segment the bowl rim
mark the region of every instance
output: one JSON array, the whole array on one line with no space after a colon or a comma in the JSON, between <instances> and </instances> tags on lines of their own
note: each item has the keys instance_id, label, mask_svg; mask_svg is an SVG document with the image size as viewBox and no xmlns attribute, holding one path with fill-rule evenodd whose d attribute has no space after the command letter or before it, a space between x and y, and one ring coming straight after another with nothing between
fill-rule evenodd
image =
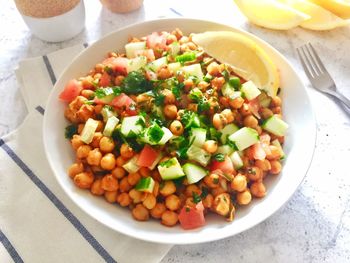
<instances>
[{"instance_id":1,"label":"bowl rim","mask_svg":"<svg viewBox=\"0 0 350 263\"><path fill-rule=\"evenodd\" d=\"M177 244L181 245L188 244L196 244L214 241L233 236L248 230L256 226L274 214L288 202L295 193L303 181L310 168L314 155L317 138L317 123L308 92L304 83L298 74L296 74L299 81L302 85L302 88L305 92L306 100L309 104L310 110L310 119L312 122L312 130L311 132L313 140L310 146L312 145L312 149L308 157L308 161L299 182L295 186L291 195L287 198L286 198L267 213L266 213L257 220L247 226L246 226L234 231L221 231L219 235L212 236L204 239L193 238L184 240L186 241L171 240L168 238L161 238L155 239L146 235L137 236L128 232L123 229L116 229L112 227L98 217L88 211L88 209L83 206L71 196L71 194L63 183L59 178L59 174L54 170L54 160L51 158L49 148L46 128L48 121L48 114L44 114L43 127L43 139L45 154L51 169L57 181L65 193L73 202L79 208L92 218L108 228L130 237L149 242L163 244ZM184 21L210 24L214 26L220 26L231 29L249 37L260 44L261 43L265 45L283 61L293 72L297 73L297 72L287 58L276 49L264 40L257 36L240 28L234 26L203 19L189 18L160 18L139 22L120 28L105 35L90 45L76 56L72 60L64 69L59 76L55 84L50 93L46 103L46 111L51 108L47 106L52 100L60 78L65 75L71 65L89 49L113 35L128 29L154 23L160 23L164 21L173 22L175 26L177 21ZM196 235L198 233L192 233Z\"/></svg>"}]
</instances>

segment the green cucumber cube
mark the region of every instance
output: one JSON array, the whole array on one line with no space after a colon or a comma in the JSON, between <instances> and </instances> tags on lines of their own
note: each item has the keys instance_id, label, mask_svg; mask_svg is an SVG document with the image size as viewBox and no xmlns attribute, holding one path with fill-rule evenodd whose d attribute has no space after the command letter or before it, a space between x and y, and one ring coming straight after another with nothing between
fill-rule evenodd
<instances>
[{"instance_id":1,"label":"green cucumber cube","mask_svg":"<svg viewBox=\"0 0 350 263\"><path fill-rule=\"evenodd\" d=\"M95 132L98 126L98 121L97 121L93 119L89 118L85 124L85 125L82 131L81 135L81 139L84 143L88 144L92 142Z\"/></svg>"},{"instance_id":2,"label":"green cucumber cube","mask_svg":"<svg viewBox=\"0 0 350 263\"><path fill-rule=\"evenodd\" d=\"M117 117L113 116L112 116L108 119L103 132L103 135L106 136L110 137L112 134L112 133L119 122L119 119Z\"/></svg>"},{"instance_id":3,"label":"green cucumber cube","mask_svg":"<svg viewBox=\"0 0 350 263\"><path fill-rule=\"evenodd\" d=\"M135 52L141 50L145 50L146 48L146 42L133 42L125 45L126 54L127 58L135 58L136 56Z\"/></svg>"},{"instance_id":4,"label":"green cucumber cube","mask_svg":"<svg viewBox=\"0 0 350 263\"><path fill-rule=\"evenodd\" d=\"M254 99L261 94L261 92L252 81L249 81L242 84L241 90L244 94L245 96L248 100L252 100Z\"/></svg>"},{"instance_id":5,"label":"green cucumber cube","mask_svg":"<svg viewBox=\"0 0 350 263\"><path fill-rule=\"evenodd\" d=\"M244 127L240 129L233 134L228 137L228 140L232 142L236 146L239 151L241 151L245 149L258 142L259 140L259 136L256 130L246 127Z\"/></svg>"},{"instance_id":6,"label":"green cucumber cube","mask_svg":"<svg viewBox=\"0 0 350 263\"><path fill-rule=\"evenodd\" d=\"M206 140L206 136L207 130L202 128L192 128L191 131L191 135L189 139L191 143L193 140L193 145L200 147L202 147L204 144Z\"/></svg>"},{"instance_id":7,"label":"green cucumber cube","mask_svg":"<svg viewBox=\"0 0 350 263\"><path fill-rule=\"evenodd\" d=\"M187 164L183 165L183 170L186 175L188 183L191 184L197 183L199 181L203 178L208 174L208 171L203 168L203 167L190 163L185 163Z\"/></svg>"},{"instance_id":8,"label":"green cucumber cube","mask_svg":"<svg viewBox=\"0 0 350 263\"><path fill-rule=\"evenodd\" d=\"M211 154L210 154L203 149L197 146L193 145L191 145L189 149L187 151L187 155L189 160L195 161L202 165L203 166L207 166L210 160L211 156Z\"/></svg>"},{"instance_id":9,"label":"green cucumber cube","mask_svg":"<svg viewBox=\"0 0 350 263\"><path fill-rule=\"evenodd\" d=\"M134 137L141 133L142 129L143 131L145 121L144 117L140 116L132 116L130 117L124 117L124 118L121 125L121 133L126 137Z\"/></svg>"},{"instance_id":10,"label":"green cucumber cube","mask_svg":"<svg viewBox=\"0 0 350 263\"><path fill-rule=\"evenodd\" d=\"M135 187L136 190L149 193L152 193L154 188L155 182L152 177L148 177L144 178L141 178L140 180Z\"/></svg>"},{"instance_id":11,"label":"green cucumber cube","mask_svg":"<svg viewBox=\"0 0 350 263\"><path fill-rule=\"evenodd\" d=\"M227 125L222 129L218 131L221 133L220 141L221 139L222 144L226 144L228 136L232 135L234 133L239 130L238 126L236 126L236 125L232 123Z\"/></svg>"},{"instance_id":12,"label":"green cucumber cube","mask_svg":"<svg viewBox=\"0 0 350 263\"><path fill-rule=\"evenodd\" d=\"M162 162L158 164L158 170L163 180L171 180L183 177L184 176L185 176L184 172L181 166L176 157L174 157L166 161Z\"/></svg>"},{"instance_id":13,"label":"green cucumber cube","mask_svg":"<svg viewBox=\"0 0 350 263\"><path fill-rule=\"evenodd\" d=\"M277 136L284 136L286 132L289 125L285 122L277 115L274 115L272 116L266 120L262 126L263 129Z\"/></svg>"}]
</instances>

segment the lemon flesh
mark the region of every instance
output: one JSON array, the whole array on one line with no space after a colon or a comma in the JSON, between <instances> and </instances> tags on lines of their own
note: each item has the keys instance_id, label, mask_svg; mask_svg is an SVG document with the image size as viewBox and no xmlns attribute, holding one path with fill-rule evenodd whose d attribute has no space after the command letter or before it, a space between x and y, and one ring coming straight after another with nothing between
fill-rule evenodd
<instances>
[{"instance_id":1,"label":"lemon flesh","mask_svg":"<svg viewBox=\"0 0 350 263\"><path fill-rule=\"evenodd\" d=\"M232 66L236 74L246 80L251 80L258 88L266 91L271 96L276 96L280 81L278 71L275 65L263 49L257 45L254 41L242 35L243 34L227 31L213 31L193 35L192 41L204 49L204 51L214 58L221 62Z\"/></svg>"},{"instance_id":2,"label":"lemon flesh","mask_svg":"<svg viewBox=\"0 0 350 263\"><path fill-rule=\"evenodd\" d=\"M344 19L349 19L350 17L350 0L311 0L311 2L312 2L319 5L333 13L338 16Z\"/></svg>"},{"instance_id":3,"label":"lemon flesh","mask_svg":"<svg viewBox=\"0 0 350 263\"><path fill-rule=\"evenodd\" d=\"M308 15L303 13L275 0L233 0L245 16L253 23L260 26L272 29L285 30L293 28L297 26L302 22L310 18Z\"/></svg>"},{"instance_id":4,"label":"lemon flesh","mask_svg":"<svg viewBox=\"0 0 350 263\"><path fill-rule=\"evenodd\" d=\"M307 29L318 30L329 30L333 29L337 27L348 25L348 21L344 20L341 18L335 15L326 9L309 1L305 0L278 0L284 3L289 5L289 6L309 15L311 18L301 23L300 26Z\"/></svg>"}]
</instances>

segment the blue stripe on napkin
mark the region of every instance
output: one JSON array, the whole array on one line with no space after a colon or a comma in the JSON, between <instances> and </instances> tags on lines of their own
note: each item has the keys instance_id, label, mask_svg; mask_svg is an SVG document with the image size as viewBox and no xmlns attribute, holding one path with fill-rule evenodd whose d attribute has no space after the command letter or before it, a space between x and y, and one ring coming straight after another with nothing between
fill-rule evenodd
<instances>
[{"instance_id":1,"label":"blue stripe on napkin","mask_svg":"<svg viewBox=\"0 0 350 263\"><path fill-rule=\"evenodd\" d=\"M22 263L24 262L16 250L8 239L2 231L0 229L0 241L8 252L11 257L15 263Z\"/></svg>"},{"instance_id":2,"label":"blue stripe on napkin","mask_svg":"<svg viewBox=\"0 0 350 263\"><path fill-rule=\"evenodd\" d=\"M39 107L38 105L35 109L42 115L44 115L45 111L45 109L39 105Z\"/></svg>"},{"instance_id":3,"label":"blue stripe on napkin","mask_svg":"<svg viewBox=\"0 0 350 263\"><path fill-rule=\"evenodd\" d=\"M96 251L106 262L116 262L112 257L82 224L77 217L75 217L72 213L54 194L34 173L19 157L1 138L0 140L0 146L17 165L46 196L71 223L88 242Z\"/></svg>"},{"instance_id":4,"label":"blue stripe on napkin","mask_svg":"<svg viewBox=\"0 0 350 263\"><path fill-rule=\"evenodd\" d=\"M46 54L45 56L44 54L43 59L44 62L50 77L51 81L53 85L56 83L56 77L53 70L52 66Z\"/></svg>"}]
</instances>

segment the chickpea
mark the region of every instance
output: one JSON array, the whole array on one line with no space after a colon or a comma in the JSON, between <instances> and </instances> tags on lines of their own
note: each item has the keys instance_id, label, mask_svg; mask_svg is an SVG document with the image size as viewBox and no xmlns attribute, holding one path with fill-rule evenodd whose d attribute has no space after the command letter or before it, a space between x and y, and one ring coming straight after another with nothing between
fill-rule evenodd
<instances>
[{"instance_id":1,"label":"chickpea","mask_svg":"<svg viewBox=\"0 0 350 263\"><path fill-rule=\"evenodd\" d=\"M147 221L149 218L149 211L141 204L137 204L135 208L132 211L132 215L134 218L135 219L139 221Z\"/></svg>"},{"instance_id":2,"label":"chickpea","mask_svg":"<svg viewBox=\"0 0 350 263\"><path fill-rule=\"evenodd\" d=\"M279 149L277 149L279 148L273 145L269 145L270 152L268 153L270 154L267 154L266 158L271 161L272 160L279 160L281 158L281 154Z\"/></svg>"},{"instance_id":3,"label":"chickpea","mask_svg":"<svg viewBox=\"0 0 350 263\"><path fill-rule=\"evenodd\" d=\"M187 79L182 83L184 83L184 87L186 91L190 91L194 86L194 83L192 79Z\"/></svg>"},{"instance_id":4,"label":"chickpea","mask_svg":"<svg viewBox=\"0 0 350 263\"><path fill-rule=\"evenodd\" d=\"M101 187L106 191L117 191L119 188L119 183L117 179L111 174L108 174L104 176L101 181Z\"/></svg>"},{"instance_id":5,"label":"chickpea","mask_svg":"<svg viewBox=\"0 0 350 263\"><path fill-rule=\"evenodd\" d=\"M142 202L145 196L144 196L143 192L138 191L135 189L133 189L129 191L129 194L130 198L134 201L132 202L136 204Z\"/></svg>"},{"instance_id":6,"label":"chickpea","mask_svg":"<svg viewBox=\"0 0 350 263\"><path fill-rule=\"evenodd\" d=\"M239 109L240 113L244 116L250 115L251 113L251 111L249 105L247 103L243 103L242 107Z\"/></svg>"},{"instance_id":7,"label":"chickpea","mask_svg":"<svg viewBox=\"0 0 350 263\"><path fill-rule=\"evenodd\" d=\"M263 183L261 182L254 182L250 187L250 191L253 196L260 198L265 196L266 194L266 189Z\"/></svg>"},{"instance_id":8,"label":"chickpea","mask_svg":"<svg viewBox=\"0 0 350 263\"><path fill-rule=\"evenodd\" d=\"M91 173L86 172L82 172L74 176L74 182L79 188L88 189L90 188L94 180L94 175Z\"/></svg>"},{"instance_id":9,"label":"chickpea","mask_svg":"<svg viewBox=\"0 0 350 263\"><path fill-rule=\"evenodd\" d=\"M102 110L103 106L102 104L100 105L95 105L94 107L94 111L96 114L100 114Z\"/></svg>"},{"instance_id":10,"label":"chickpea","mask_svg":"<svg viewBox=\"0 0 350 263\"><path fill-rule=\"evenodd\" d=\"M157 73L158 78L161 79L167 79L171 77L172 77L173 73L169 70L167 66L163 66L165 67L160 68Z\"/></svg>"},{"instance_id":11,"label":"chickpea","mask_svg":"<svg viewBox=\"0 0 350 263\"><path fill-rule=\"evenodd\" d=\"M137 172L133 173L130 173L127 177L128 183L132 186L136 185L139 181L141 179L141 175Z\"/></svg>"},{"instance_id":12,"label":"chickpea","mask_svg":"<svg viewBox=\"0 0 350 263\"><path fill-rule=\"evenodd\" d=\"M128 179L127 177L123 177L120 181L119 184L120 192L127 192L133 187L128 183Z\"/></svg>"},{"instance_id":13,"label":"chickpea","mask_svg":"<svg viewBox=\"0 0 350 263\"><path fill-rule=\"evenodd\" d=\"M82 86L84 90L93 89L94 87L92 81L93 83L93 78L90 76L88 76L84 78L83 79L81 83L82 83Z\"/></svg>"},{"instance_id":14,"label":"chickpea","mask_svg":"<svg viewBox=\"0 0 350 263\"><path fill-rule=\"evenodd\" d=\"M93 149L95 150L90 151L87 157L87 161L89 165L96 166L98 166L99 165L102 158L102 155L99 149L97 148Z\"/></svg>"},{"instance_id":15,"label":"chickpea","mask_svg":"<svg viewBox=\"0 0 350 263\"><path fill-rule=\"evenodd\" d=\"M191 207L195 207L196 205L195 201L194 203L193 197L189 197L185 199L185 206Z\"/></svg>"},{"instance_id":16,"label":"chickpea","mask_svg":"<svg viewBox=\"0 0 350 263\"><path fill-rule=\"evenodd\" d=\"M75 178L73 177L78 174L83 172L84 171L84 167L82 163L73 163L68 169L68 174L71 178Z\"/></svg>"},{"instance_id":17,"label":"chickpea","mask_svg":"<svg viewBox=\"0 0 350 263\"><path fill-rule=\"evenodd\" d=\"M176 192L176 187L173 181L164 181L164 183L160 185L160 194L166 197L167 196L168 196Z\"/></svg>"},{"instance_id":18,"label":"chickpea","mask_svg":"<svg viewBox=\"0 0 350 263\"><path fill-rule=\"evenodd\" d=\"M151 209L150 213L152 217L157 219L161 218L162 214L166 211L166 206L162 203L158 203Z\"/></svg>"},{"instance_id":19,"label":"chickpea","mask_svg":"<svg viewBox=\"0 0 350 263\"><path fill-rule=\"evenodd\" d=\"M215 188L219 187L219 175L215 174L216 173L212 173L204 177L204 183L210 188Z\"/></svg>"},{"instance_id":20,"label":"chickpea","mask_svg":"<svg viewBox=\"0 0 350 263\"><path fill-rule=\"evenodd\" d=\"M145 178L145 177L149 177L151 174L151 170L147 167L141 167L139 170L140 175Z\"/></svg>"},{"instance_id":21,"label":"chickpea","mask_svg":"<svg viewBox=\"0 0 350 263\"><path fill-rule=\"evenodd\" d=\"M262 170L259 168L255 166L251 167L250 166L247 170L247 174L249 179L253 181L256 181L261 179L262 177Z\"/></svg>"},{"instance_id":22,"label":"chickpea","mask_svg":"<svg viewBox=\"0 0 350 263\"><path fill-rule=\"evenodd\" d=\"M212 87L218 89L216 90L220 90L224 84L225 82L225 81L224 77L216 77L212 80L211 81L211 85Z\"/></svg>"},{"instance_id":23,"label":"chickpea","mask_svg":"<svg viewBox=\"0 0 350 263\"><path fill-rule=\"evenodd\" d=\"M229 101L230 106L234 109L238 109L241 108L244 102L244 99L242 97L238 97L234 99Z\"/></svg>"},{"instance_id":24,"label":"chickpea","mask_svg":"<svg viewBox=\"0 0 350 263\"><path fill-rule=\"evenodd\" d=\"M164 113L165 117L167 117L169 119L176 119L177 115L177 109L176 105L172 104L169 104L165 105L164 109Z\"/></svg>"},{"instance_id":25,"label":"chickpea","mask_svg":"<svg viewBox=\"0 0 350 263\"><path fill-rule=\"evenodd\" d=\"M216 129L219 130L223 129L226 124L227 124L227 120L225 116L221 114L216 113L215 115L214 113L213 120L213 124Z\"/></svg>"},{"instance_id":26,"label":"chickpea","mask_svg":"<svg viewBox=\"0 0 350 263\"><path fill-rule=\"evenodd\" d=\"M180 208L180 202L181 204L179 197L173 194L168 196L167 196L165 200L165 204L168 209L174 211Z\"/></svg>"},{"instance_id":27,"label":"chickpea","mask_svg":"<svg viewBox=\"0 0 350 263\"><path fill-rule=\"evenodd\" d=\"M100 64L96 64L95 67L95 71L98 73L102 73L104 69L105 66L103 64L99 63Z\"/></svg>"},{"instance_id":28,"label":"chickpea","mask_svg":"<svg viewBox=\"0 0 350 263\"><path fill-rule=\"evenodd\" d=\"M113 154L112 153L108 153L104 155L101 160L100 165L102 169L107 170L113 170L115 167L115 158Z\"/></svg>"},{"instance_id":29,"label":"chickpea","mask_svg":"<svg viewBox=\"0 0 350 263\"><path fill-rule=\"evenodd\" d=\"M185 195L188 197L192 197L194 193L198 195L201 195L201 191L199 187L195 184L191 184L187 186L185 190Z\"/></svg>"},{"instance_id":30,"label":"chickpea","mask_svg":"<svg viewBox=\"0 0 350 263\"><path fill-rule=\"evenodd\" d=\"M115 144L113 140L114 139L104 136L100 139L99 146L101 151L105 153L109 153L113 151L115 147Z\"/></svg>"},{"instance_id":31,"label":"chickpea","mask_svg":"<svg viewBox=\"0 0 350 263\"><path fill-rule=\"evenodd\" d=\"M172 93L173 92L167 89L165 89L160 92L165 96L164 101L165 104L174 104L176 101L175 95Z\"/></svg>"},{"instance_id":32,"label":"chickpea","mask_svg":"<svg viewBox=\"0 0 350 263\"><path fill-rule=\"evenodd\" d=\"M217 62L214 62L210 63L207 67L207 71L210 75L215 76L221 73L220 70L219 64Z\"/></svg>"},{"instance_id":33,"label":"chickpea","mask_svg":"<svg viewBox=\"0 0 350 263\"><path fill-rule=\"evenodd\" d=\"M79 135L75 135L77 134L73 135L72 139L71 140L71 144L74 150L77 150L79 147L84 145L84 144L81 140L81 136Z\"/></svg>"},{"instance_id":34,"label":"chickpea","mask_svg":"<svg viewBox=\"0 0 350 263\"><path fill-rule=\"evenodd\" d=\"M90 150L91 152L91 147L88 145L83 145L78 148L76 153L77 157L77 158L82 159L86 158L87 157L88 157Z\"/></svg>"},{"instance_id":35,"label":"chickpea","mask_svg":"<svg viewBox=\"0 0 350 263\"><path fill-rule=\"evenodd\" d=\"M212 194L208 194L202 201L204 207L210 209L212 207L214 200L214 198Z\"/></svg>"},{"instance_id":36,"label":"chickpea","mask_svg":"<svg viewBox=\"0 0 350 263\"><path fill-rule=\"evenodd\" d=\"M104 194L105 191L104 190L101 186L102 179L101 181L101 179L97 179L92 183L91 188L90 190L92 194L100 196Z\"/></svg>"},{"instance_id":37,"label":"chickpea","mask_svg":"<svg viewBox=\"0 0 350 263\"><path fill-rule=\"evenodd\" d=\"M131 202L131 200L130 196L126 193L120 193L122 194L118 195L117 200L118 203L123 207L129 206Z\"/></svg>"},{"instance_id":38,"label":"chickpea","mask_svg":"<svg viewBox=\"0 0 350 263\"><path fill-rule=\"evenodd\" d=\"M238 193L236 197L237 203L240 205L247 205L251 202L252 198L252 196L249 190L245 190L245 191Z\"/></svg>"},{"instance_id":39,"label":"chickpea","mask_svg":"<svg viewBox=\"0 0 350 263\"><path fill-rule=\"evenodd\" d=\"M230 197L228 193L221 193L215 197L213 204L213 209L216 213L220 215L225 216L229 213L231 201Z\"/></svg>"},{"instance_id":40,"label":"chickpea","mask_svg":"<svg viewBox=\"0 0 350 263\"><path fill-rule=\"evenodd\" d=\"M269 109L267 108L264 108L260 109L260 114L263 119L266 119L272 116L273 116L273 112Z\"/></svg>"},{"instance_id":41,"label":"chickpea","mask_svg":"<svg viewBox=\"0 0 350 263\"><path fill-rule=\"evenodd\" d=\"M104 198L105 198L107 202L112 203L116 203L117 201L118 196L118 192L116 191L105 191L104 194Z\"/></svg>"},{"instance_id":42,"label":"chickpea","mask_svg":"<svg viewBox=\"0 0 350 263\"><path fill-rule=\"evenodd\" d=\"M157 197L159 193L159 189L160 185L159 182L155 181L154 184L153 192L152 192L155 197Z\"/></svg>"},{"instance_id":43,"label":"chickpea","mask_svg":"<svg viewBox=\"0 0 350 263\"><path fill-rule=\"evenodd\" d=\"M119 156L120 157L117 157L116 161L116 165L120 167L122 167L126 162L126 161L123 157Z\"/></svg>"},{"instance_id":44,"label":"chickpea","mask_svg":"<svg viewBox=\"0 0 350 263\"><path fill-rule=\"evenodd\" d=\"M114 81L115 85L117 86L121 85L125 77L121 75L120 75L116 77Z\"/></svg>"},{"instance_id":45,"label":"chickpea","mask_svg":"<svg viewBox=\"0 0 350 263\"><path fill-rule=\"evenodd\" d=\"M200 81L197 86L198 86L198 87L202 92L206 91L206 90L209 86L210 84L208 82L204 81Z\"/></svg>"},{"instance_id":46,"label":"chickpea","mask_svg":"<svg viewBox=\"0 0 350 263\"><path fill-rule=\"evenodd\" d=\"M153 179L157 182L161 182L162 180L162 179L158 171L159 170L156 170L152 171L151 175Z\"/></svg>"},{"instance_id":47,"label":"chickpea","mask_svg":"<svg viewBox=\"0 0 350 263\"><path fill-rule=\"evenodd\" d=\"M218 145L216 141L214 140L209 140L205 141L205 142L203 146L203 149L209 153L215 153L217 151Z\"/></svg>"},{"instance_id":48,"label":"chickpea","mask_svg":"<svg viewBox=\"0 0 350 263\"><path fill-rule=\"evenodd\" d=\"M256 160L255 162L255 166L256 166L262 170L264 172L269 171L271 169L271 165L269 161L265 159L263 160Z\"/></svg>"},{"instance_id":49,"label":"chickpea","mask_svg":"<svg viewBox=\"0 0 350 263\"><path fill-rule=\"evenodd\" d=\"M245 190L247 186L247 181L246 177L240 174L236 175L238 176L235 176L231 183L231 189L235 190L236 191L241 192Z\"/></svg>"},{"instance_id":50,"label":"chickpea","mask_svg":"<svg viewBox=\"0 0 350 263\"><path fill-rule=\"evenodd\" d=\"M101 132L95 132L94 136L93 137L92 142L89 144L94 148L99 148L100 141L103 136Z\"/></svg>"},{"instance_id":51,"label":"chickpea","mask_svg":"<svg viewBox=\"0 0 350 263\"><path fill-rule=\"evenodd\" d=\"M168 210L167 210L162 214L161 219L161 223L166 226L172 226L176 225L176 224L178 220L178 214L175 212Z\"/></svg>"},{"instance_id":52,"label":"chickpea","mask_svg":"<svg viewBox=\"0 0 350 263\"><path fill-rule=\"evenodd\" d=\"M154 208L156 204L156 199L154 195L152 194L147 194L146 198L143 200L143 204L146 208L150 210Z\"/></svg>"},{"instance_id":53,"label":"chickpea","mask_svg":"<svg viewBox=\"0 0 350 263\"><path fill-rule=\"evenodd\" d=\"M261 132L262 134L262 128L260 126L257 126L254 128L260 136Z\"/></svg>"},{"instance_id":54,"label":"chickpea","mask_svg":"<svg viewBox=\"0 0 350 263\"><path fill-rule=\"evenodd\" d=\"M281 98L277 96L273 96L271 102L272 106L276 107L280 107L282 104Z\"/></svg>"},{"instance_id":55,"label":"chickpea","mask_svg":"<svg viewBox=\"0 0 350 263\"><path fill-rule=\"evenodd\" d=\"M127 144L125 143L124 142L121 146L120 151L120 155L124 158L129 158L133 157L134 153L133 149Z\"/></svg>"},{"instance_id":56,"label":"chickpea","mask_svg":"<svg viewBox=\"0 0 350 263\"><path fill-rule=\"evenodd\" d=\"M189 40L190 39L186 36L182 36L179 41L180 44L183 44L188 42Z\"/></svg>"},{"instance_id":57,"label":"chickpea","mask_svg":"<svg viewBox=\"0 0 350 263\"><path fill-rule=\"evenodd\" d=\"M183 134L184 130L184 128L182 124L179 120L174 120L170 125L170 130L174 135L179 136Z\"/></svg>"},{"instance_id":58,"label":"chickpea","mask_svg":"<svg viewBox=\"0 0 350 263\"><path fill-rule=\"evenodd\" d=\"M220 113L226 118L227 122L228 123L232 123L234 120L234 112L233 114L232 110L229 109L225 109Z\"/></svg>"},{"instance_id":59,"label":"chickpea","mask_svg":"<svg viewBox=\"0 0 350 263\"><path fill-rule=\"evenodd\" d=\"M189 103L187 106L187 110L195 112L199 111L198 110L198 104L194 103Z\"/></svg>"},{"instance_id":60,"label":"chickpea","mask_svg":"<svg viewBox=\"0 0 350 263\"><path fill-rule=\"evenodd\" d=\"M211 194L215 197L228 191L226 190L228 189L224 189L224 188L220 186L211 190Z\"/></svg>"},{"instance_id":61,"label":"chickpea","mask_svg":"<svg viewBox=\"0 0 350 263\"><path fill-rule=\"evenodd\" d=\"M115 178L120 179L122 179L126 174L126 170L125 172L124 168L120 167L117 167L112 170L112 174Z\"/></svg>"},{"instance_id":62,"label":"chickpea","mask_svg":"<svg viewBox=\"0 0 350 263\"><path fill-rule=\"evenodd\" d=\"M254 128L258 126L258 120L252 115L248 115L244 118L243 122L244 126L252 128Z\"/></svg>"},{"instance_id":63,"label":"chickpea","mask_svg":"<svg viewBox=\"0 0 350 263\"><path fill-rule=\"evenodd\" d=\"M270 173L276 175L280 173L282 168L282 166L280 162L276 160L274 160L270 162L271 166L271 168Z\"/></svg>"}]
</instances>

